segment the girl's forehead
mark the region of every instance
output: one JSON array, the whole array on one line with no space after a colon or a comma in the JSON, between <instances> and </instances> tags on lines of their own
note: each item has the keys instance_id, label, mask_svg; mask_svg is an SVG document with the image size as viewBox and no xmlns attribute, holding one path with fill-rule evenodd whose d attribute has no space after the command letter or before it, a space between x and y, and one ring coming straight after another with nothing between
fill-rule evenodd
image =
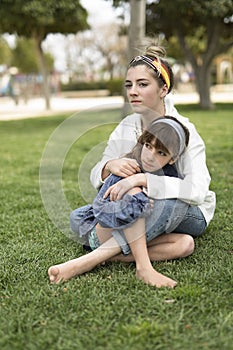
<instances>
[{"instance_id":1,"label":"girl's forehead","mask_svg":"<svg viewBox=\"0 0 233 350\"><path fill-rule=\"evenodd\" d=\"M137 65L139 66L130 67L127 72L126 76L126 80L143 79L151 79L152 77L150 70L144 65Z\"/></svg>"},{"instance_id":2,"label":"girl's forehead","mask_svg":"<svg viewBox=\"0 0 233 350\"><path fill-rule=\"evenodd\" d=\"M145 140L145 143L149 144L153 147L156 148L156 138L154 137L152 138L148 138L150 139Z\"/></svg>"},{"instance_id":3,"label":"girl's forehead","mask_svg":"<svg viewBox=\"0 0 233 350\"><path fill-rule=\"evenodd\" d=\"M151 139L150 139L149 143L153 146L155 147L156 143L156 141L155 137Z\"/></svg>"},{"instance_id":4,"label":"girl's forehead","mask_svg":"<svg viewBox=\"0 0 233 350\"><path fill-rule=\"evenodd\" d=\"M144 146L145 144L149 144L157 150L162 150L170 154L174 153L172 152L165 147L155 136L153 136L149 139L145 140Z\"/></svg>"}]
</instances>

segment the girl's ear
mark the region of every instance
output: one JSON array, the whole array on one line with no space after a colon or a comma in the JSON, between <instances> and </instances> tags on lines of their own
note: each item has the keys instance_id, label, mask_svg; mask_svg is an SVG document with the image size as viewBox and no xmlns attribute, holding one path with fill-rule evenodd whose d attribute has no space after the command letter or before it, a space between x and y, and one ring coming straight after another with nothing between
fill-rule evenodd
<instances>
[{"instance_id":1,"label":"girl's ear","mask_svg":"<svg viewBox=\"0 0 233 350\"><path fill-rule=\"evenodd\" d=\"M166 84L165 83L161 89L161 93L160 98L164 98L167 94L168 93L168 89Z\"/></svg>"},{"instance_id":2,"label":"girl's ear","mask_svg":"<svg viewBox=\"0 0 233 350\"><path fill-rule=\"evenodd\" d=\"M178 159L178 157L174 157L176 158L171 158L171 160L169 162L170 165L174 164Z\"/></svg>"}]
</instances>

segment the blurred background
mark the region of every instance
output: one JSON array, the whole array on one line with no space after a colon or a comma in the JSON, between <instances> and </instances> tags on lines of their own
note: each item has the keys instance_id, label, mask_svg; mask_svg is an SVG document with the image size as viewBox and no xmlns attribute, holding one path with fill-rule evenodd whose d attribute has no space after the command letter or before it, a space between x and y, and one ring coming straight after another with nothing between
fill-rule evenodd
<instances>
[{"instance_id":1,"label":"blurred background","mask_svg":"<svg viewBox=\"0 0 233 350\"><path fill-rule=\"evenodd\" d=\"M151 41L166 48L168 58L175 75L175 92L197 92L200 106L206 109L214 108L210 91L232 91L233 83L233 2L229 0L189 0L162 1L136 0L66 0L35 1L23 0L10 4L2 2L0 9L0 100L6 98L13 100L15 105L28 103L31 98L43 97L47 111L51 108L51 100L52 96L75 97L102 96L114 96L123 95L123 83L128 61L134 56L142 53L145 46Z\"/></svg>"}]
</instances>

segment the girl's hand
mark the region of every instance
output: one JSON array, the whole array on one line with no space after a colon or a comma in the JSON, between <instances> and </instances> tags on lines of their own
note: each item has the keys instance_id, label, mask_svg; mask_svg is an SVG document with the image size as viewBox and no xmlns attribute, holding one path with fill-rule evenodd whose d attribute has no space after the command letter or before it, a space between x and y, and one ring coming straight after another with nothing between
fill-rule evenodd
<instances>
[{"instance_id":1,"label":"girl's hand","mask_svg":"<svg viewBox=\"0 0 233 350\"><path fill-rule=\"evenodd\" d=\"M125 158L118 158L120 159L115 159L108 161L105 167L105 169L108 173L112 173L113 174L124 178L140 172L141 172L139 165L135 159Z\"/></svg>"},{"instance_id":2,"label":"girl's hand","mask_svg":"<svg viewBox=\"0 0 233 350\"><path fill-rule=\"evenodd\" d=\"M136 174L123 179L108 188L103 197L103 198L107 198L109 194L110 196L110 200L113 201L121 199L123 196L133 188L136 187L146 186L146 178L145 174L141 173L140 174Z\"/></svg>"},{"instance_id":3,"label":"girl's hand","mask_svg":"<svg viewBox=\"0 0 233 350\"><path fill-rule=\"evenodd\" d=\"M108 197L109 194L110 196L110 201L115 201L121 199L124 195L126 193L132 188L135 186L129 181L129 178L126 178L121 180L115 184L109 187L107 191L105 193L103 197L104 199Z\"/></svg>"}]
</instances>

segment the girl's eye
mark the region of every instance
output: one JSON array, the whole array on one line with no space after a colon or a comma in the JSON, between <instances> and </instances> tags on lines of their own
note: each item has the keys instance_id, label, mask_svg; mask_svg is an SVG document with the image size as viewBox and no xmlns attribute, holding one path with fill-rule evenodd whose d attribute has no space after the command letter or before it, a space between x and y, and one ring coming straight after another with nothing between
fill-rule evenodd
<instances>
[{"instance_id":1,"label":"girl's eye","mask_svg":"<svg viewBox=\"0 0 233 350\"><path fill-rule=\"evenodd\" d=\"M158 151L158 154L163 157L166 157L168 155L166 153L162 151Z\"/></svg>"},{"instance_id":2,"label":"girl's eye","mask_svg":"<svg viewBox=\"0 0 233 350\"><path fill-rule=\"evenodd\" d=\"M145 144L144 144L146 148L151 149L152 149L152 145L151 144L146 142Z\"/></svg>"},{"instance_id":3,"label":"girl's eye","mask_svg":"<svg viewBox=\"0 0 233 350\"><path fill-rule=\"evenodd\" d=\"M148 85L148 83L141 82L140 84L139 82L139 87L147 87Z\"/></svg>"},{"instance_id":4,"label":"girl's eye","mask_svg":"<svg viewBox=\"0 0 233 350\"><path fill-rule=\"evenodd\" d=\"M141 82L141 81L137 83L137 86L141 88L147 87L149 84L146 82ZM132 88L133 84L129 82L126 82L124 85L126 89L128 89Z\"/></svg>"},{"instance_id":5,"label":"girl's eye","mask_svg":"<svg viewBox=\"0 0 233 350\"><path fill-rule=\"evenodd\" d=\"M128 89L132 87L132 84L128 83L126 83L125 86L126 89Z\"/></svg>"}]
</instances>

